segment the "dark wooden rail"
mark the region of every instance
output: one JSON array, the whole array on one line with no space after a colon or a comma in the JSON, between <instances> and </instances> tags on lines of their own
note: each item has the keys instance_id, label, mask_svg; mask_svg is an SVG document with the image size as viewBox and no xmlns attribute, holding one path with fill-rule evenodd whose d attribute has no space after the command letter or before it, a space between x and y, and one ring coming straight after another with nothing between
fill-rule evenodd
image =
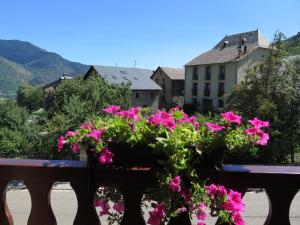
<instances>
[{"instance_id":1,"label":"dark wooden rail","mask_svg":"<svg viewBox=\"0 0 300 225\"><path fill-rule=\"evenodd\" d=\"M85 161L58 161L36 160L18 160L0 159L0 225L12 225L13 221L6 203L6 189L7 185L10 180L24 180L30 194L32 202L32 206L27 225L56 225L56 220L52 211L49 198L52 186L54 182L70 182L73 189L76 194L78 203L78 209L73 225L99 225L100 222L94 206L94 194L99 186L118 186L123 195L125 207L125 210L121 225L146 225L141 213L140 204L143 193L147 187L156 185L156 181L152 170L145 168L133 169L129 170L121 169L93 168L89 168ZM270 206L270 210L265 225L289 225L289 208L292 201L300 186L300 167L268 166L226 165L222 171L209 173L205 172L205 176L210 176L216 182L238 190L245 193L248 188L264 188L268 194ZM191 223L184 217L172 221L171 224L187 225Z\"/></svg>"}]
</instances>

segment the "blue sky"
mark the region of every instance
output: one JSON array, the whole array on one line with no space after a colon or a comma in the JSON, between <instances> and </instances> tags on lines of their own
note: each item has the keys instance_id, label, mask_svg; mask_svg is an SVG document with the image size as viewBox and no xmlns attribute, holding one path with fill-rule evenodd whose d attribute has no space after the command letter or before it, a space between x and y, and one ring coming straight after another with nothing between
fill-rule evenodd
<instances>
[{"instance_id":1,"label":"blue sky","mask_svg":"<svg viewBox=\"0 0 300 225\"><path fill-rule=\"evenodd\" d=\"M211 48L222 38L227 34L232 34L258 29L269 39L272 39L274 32L279 29L288 37L300 31L300 0L230 0L226 1L176 0L56 0L0 0L0 39L16 39L28 41L51 52L55 52L70 60L90 64L127 66L132 68L136 60L136 67L154 69L158 66L181 67L194 57Z\"/></svg>"}]
</instances>

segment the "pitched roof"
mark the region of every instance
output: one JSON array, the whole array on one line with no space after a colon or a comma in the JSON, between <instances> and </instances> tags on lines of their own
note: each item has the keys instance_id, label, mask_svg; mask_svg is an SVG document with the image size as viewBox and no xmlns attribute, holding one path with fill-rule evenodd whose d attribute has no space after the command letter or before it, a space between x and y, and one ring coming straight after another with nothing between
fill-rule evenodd
<instances>
[{"instance_id":1,"label":"pitched roof","mask_svg":"<svg viewBox=\"0 0 300 225\"><path fill-rule=\"evenodd\" d=\"M94 65L90 67L93 67L98 73L98 74L110 83L113 84L131 83L131 89L134 90L161 90L161 87L159 86L150 78L153 72L152 70L146 69L132 68L122 67L102 66Z\"/></svg>"},{"instance_id":2,"label":"pitched roof","mask_svg":"<svg viewBox=\"0 0 300 225\"><path fill-rule=\"evenodd\" d=\"M198 56L186 64L186 66L193 65L211 64L231 62L238 61L244 58L258 48L269 48L269 41L262 35L260 31L256 30L253 31L226 36L212 49ZM241 39L244 39L247 46L247 54L238 55L238 50L240 45ZM243 51L243 47L241 50Z\"/></svg>"},{"instance_id":3,"label":"pitched roof","mask_svg":"<svg viewBox=\"0 0 300 225\"><path fill-rule=\"evenodd\" d=\"M184 80L185 78L185 73L184 69L178 68L173 68L163 67L159 67L171 78L169 79L176 80Z\"/></svg>"}]
</instances>

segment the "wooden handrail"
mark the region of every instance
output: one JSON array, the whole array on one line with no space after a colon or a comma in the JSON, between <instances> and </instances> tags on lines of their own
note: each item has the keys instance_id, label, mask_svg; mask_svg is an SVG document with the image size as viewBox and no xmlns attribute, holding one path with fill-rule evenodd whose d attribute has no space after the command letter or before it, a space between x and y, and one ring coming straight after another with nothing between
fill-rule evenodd
<instances>
[{"instance_id":1,"label":"wooden handrail","mask_svg":"<svg viewBox=\"0 0 300 225\"><path fill-rule=\"evenodd\" d=\"M52 186L54 182L70 182L73 189L77 197L78 205L78 209L73 225L99 225L100 222L94 206L94 196L99 186L118 186L123 195L125 206L125 211L121 225L145 225L145 222L140 212L140 204L141 198L146 188L157 184L153 171L149 168L133 168L129 169L94 167L89 167L85 161L51 160L22 160L0 159L0 225L12 225L13 221L6 203L6 191L7 185L10 180L24 180L30 194L32 202L32 207L27 225L56 225L56 220L52 211L49 198ZM248 188L264 188L269 198L270 210L265 225L289 225L289 208L292 201L300 186L300 167L296 166L277 166L255 165L225 165L223 170L219 171L203 171L203 177L211 177L214 182L233 188L245 193ZM172 220L171 225L177 224L184 225L191 224L185 220Z\"/></svg>"}]
</instances>

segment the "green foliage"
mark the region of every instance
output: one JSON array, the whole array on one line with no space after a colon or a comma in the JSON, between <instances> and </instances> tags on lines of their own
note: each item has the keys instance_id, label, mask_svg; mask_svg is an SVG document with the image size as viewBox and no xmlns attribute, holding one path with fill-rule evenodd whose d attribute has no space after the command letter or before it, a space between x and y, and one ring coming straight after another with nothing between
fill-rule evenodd
<instances>
[{"instance_id":1,"label":"green foliage","mask_svg":"<svg viewBox=\"0 0 300 225\"><path fill-rule=\"evenodd\" d=\"M271 124L270 135L270 144L260 152L253 149L248 149L248 155L246 158L254 160L251 162L270 163L283 163L288 161L288 155L291 154L291 162L294 162L294 154L299 143L300 117L300 111L299 107L300 99L300 79L299 60L293 61L289 61L285 59L286 53L284 49L284 37L282 33L277 33L271 46L269 53L262 63L259 64L258 69L250 68L246 71L246 75L241 83L237 85L227 99L225 110L234 110L240 113L246 118L257 116L265 120L269 120ZM252 156L258 152L260 153L254 157ZM241 160L245 159L245 155L243 155Z\"/></svg>"},{"instance_id":2,"label":"green foliage","mask_svg":"<svg viewBox=\"0 0 300 225\"><path fill-rule=\"evenodd\" d=\"M300 32L297 33L297 34L289 38L284 41L284 46L289 55L299 55L300 53Z\"/></svg>"},{"instance_id":3,"label":"green foliage","mask_svg":"<svg viewBox=\"0 0 300 225\"><path fill-rule=\"evenodd\" d=\"M17 92L17 101L18 105L26 108L31 111L33 111L43 107L43 91L41 87L34 87L30 85L22 84L24 85L20 85Z\"/></svg>"}]
</instances>

